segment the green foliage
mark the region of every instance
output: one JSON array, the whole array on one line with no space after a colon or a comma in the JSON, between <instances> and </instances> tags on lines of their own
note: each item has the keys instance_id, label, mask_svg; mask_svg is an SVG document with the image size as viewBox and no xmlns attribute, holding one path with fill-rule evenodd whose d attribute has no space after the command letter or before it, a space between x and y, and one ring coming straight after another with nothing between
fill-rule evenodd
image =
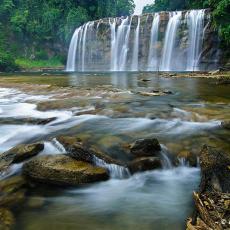
<instances>
[{"instance_id":1,"label":"green foliage","mask_svg":"<svg viewBox=\"0 0 230 230\"><path fill-rule=\"evenodd\" d=\"M7 62L11 66L13 66L13 62L12 57L19 56L29 58L33 57L34 61L40 59L49 61L48 55L45 51L46 47L54 46L53 51L53 56L57 55L62 56L60 52L62 46L65 51L75 29L87 21L94 20L105 17L111 17L123 15L128 15L132 13L134 9L134 5L133 0L51 0L0 0L0 32L1 70L6 69L10 69L5 67ZM51 58L51 65L54 61L57 65L57 60L55 61ZM8 54L13 53L15 54L12 56ZM3 51L6 51L5 56Z\"/></svg>"},{"instance_id":2,"label":"green foliage","mask_svg":"<svg viewBox=\"0 0 230 230\"><path fill-rule=\"evenodd\" d=\"M0 71L3 72L7 71L7 72L16 70L17 68L18 70L18 66L16 64L14 59L12 55L3 51L0 51Z\"/></svg>"},{"instance_id":3,"label":"green foliage","mask_svg":"<svg viewBox=\"0 0 230 230\"><path fill-rule=\"evenodd\" d=\"M48 60L32 60L23 58L19 58L15 60L16 64L21 68L26 69L48 68L52 68L63 67L63 64L59 57L54 57Z\"/></svg>"}]
</instances>

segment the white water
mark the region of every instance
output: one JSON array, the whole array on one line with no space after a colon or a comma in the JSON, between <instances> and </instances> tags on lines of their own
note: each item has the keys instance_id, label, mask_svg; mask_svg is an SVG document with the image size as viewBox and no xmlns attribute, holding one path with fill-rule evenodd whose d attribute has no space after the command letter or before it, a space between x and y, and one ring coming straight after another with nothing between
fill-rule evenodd
<instances>
[{"instance_id":1,"label":"white water","mask_svg":"<svg viewBox=\"0 0 230 230\"><path fill-rule=\"evenodd\" d=\"M156 47L158 39L158 33L159 29L160 15L157 13L156 13L153 18L153 21L151 31L151 37L149 47L148 65L148 70L153 71L154 69L154 71L158 70L158 62L159 62L158 58L157 51Z\"/></svg>"},{"instance_id":2,"label":"white water","mask_svg":"<svg viewBox=\"0 0 230 230\"><path fill-rule=\"evenodd\" d=\"M123 72L126 68L127 54L129 50L129 39L130 31L132 20L132 18L127 17L123 19L122 19L121 23L118 27L116 33L116 24L117 22L115 18L113 22L110 21L111 37L111 65L110 69L113 71L119 70Z\"/></svg>"},{"instance_id":3,"label":"white water","mask_svg":"<svg viewBox=\"0 0 230 230\"><path fill-rule=\"evenodd\" d=\"M114 178L117 179L122 179L127 178L131 176L129 171L128 168L118 165L114 164L109 164L104 161L103 160L98 158L94 156L94 163L98 166L105 168L109 171L110 177L114 179Z\"/></svg>"},{"instance_id":4,"label":"white water","mask_svg":"<svg viewBox=\"0 0 230 230\"><path fill-rule=\"evenodd\" d=\"M139 69L139 44L140 28L140 18L138 15L138 21L137 26L135 32L134 42L133 53L132 61L131 70L134 71L138 71Z\"/></svg>"},{"instance_id":5,"label":"white water","mask_svg":"<svg viewBox=\"0 0 230 230\"><path fill-rule=\"evenodd\" d=\"M169 14L169 19L166 25L162 27L161 22L161 13L153 15L154 19L150 28L147 22L142 24L145 16L135 16L116 18L112 18L93 22L89 22L77 29L73 35L69 49L66 70L70 71L132 71L143 70L154 71L158 70L163 71L195 71L202 70L202 63L200 62L202 49L205 44L204 37L204 32L210 20L208 12L204 10L191 10L184 14L180 11L164 13L165 17ZM149 37L149 42L139 36L145 31L144 37ZM162 28L164 32L163 36L165 38L158 41L159 33L162 35ZM210 60L210 64L215 62L215 69L217 60L215 55L215 60ZM137 23L134 23L134 19L137 19ZM105 35L101 33L109 33ZM108 41L104 39L108 37Z\"/></svg>"},{"instance_id":6,"label":"white water","mask_svg":"<svg viewBox=\"0 0 230 230\"><path fill-rule=\"evenodd\" d=\"M199 69L199 58L202 48L203 37L204 25L204 17L205 11L203 10L195 11L197 10L192 10L186 14L187 23L189 28L189 35L190 33L189 39L189 43L187 59L187 70L190 71L198 71Z\"/></svg>"},{"instance_id":7,"label":"white water","mask_svg":"<svg viewBox=\"0 0 230 230\"><path fill-rule=\"evenodd\" d=\"M182 12L174 12L170 14L170 18L168 24L165 36L162 59L161 64L160 70L163 71L168 71L172 70L173 66L172 65L173 56L175 47L175 43L177 34L177 30L179 25L181 21L180 21L182 14Z\"/></svg>"}]
</instances>

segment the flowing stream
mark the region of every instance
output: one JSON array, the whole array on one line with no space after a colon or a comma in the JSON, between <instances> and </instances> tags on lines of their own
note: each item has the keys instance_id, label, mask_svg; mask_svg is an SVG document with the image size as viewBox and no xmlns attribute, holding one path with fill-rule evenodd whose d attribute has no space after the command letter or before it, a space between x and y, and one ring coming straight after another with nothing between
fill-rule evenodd
<instances>
[{"instance_id":1,"label":"flowing stream","mask_svg":"<svg viewBox=\"0 0 230 230\"><path fill-rule=\"evenodd\" d=\"M177 230L184 229L186 218L193 212L192 192L198 188L200 177L200 168L193 168L181 157L178 167L172 166L171 157L185 150L198 153L204 143L226 150L229 149L229 132L221 128L221 121L229 118L230 105L229 86L225 85L216 85L215 80L198 78L163 78L151 73L84 73L70 74L62 73L46 77L38 75L1 76L0 101L0 152L4 152L18 144L39 141L45 141L45 149L39 154L61 154L66 152L63 146L55 138L60 135L76 135L91 146L95 147L117 159L127 161L127 156L123 147L140 138L157 137L162 145L162 159L164 163L164 169L135 174L131 176L127 168L116 165L107 164L99 159L95 158L95 164L107 168L112 178L108 181L67 189L47 188L42 186L34 188L28 193L28 197L36 202L42 202L43 206L35 208L24 207L16 216L17 224L17 230L64 229L85 229L89 230L102 229L135 229L151 230L168 229ZM14 164L7 173L1 175L1 179L8 177L21 172L22 164ZM161 96L144 96L139 93L153 90L172 92ZM38 119L54 118L44 125L36 123ZM131 22L127 21L124 25L128 31ZM158 22L156 17L153 24ZM22 82L26 84L16 84Z\"/></svg>"}]
</instances>

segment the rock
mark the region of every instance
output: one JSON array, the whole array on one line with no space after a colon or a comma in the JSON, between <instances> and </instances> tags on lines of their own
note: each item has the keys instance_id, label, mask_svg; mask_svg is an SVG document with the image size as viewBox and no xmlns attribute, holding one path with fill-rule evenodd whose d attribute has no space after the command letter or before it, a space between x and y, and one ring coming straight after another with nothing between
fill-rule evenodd
<instances>
[{"instance_id":1,"label":"rock","mask_svg":"<svg viewBox=\"0 0 230 230\"><path fill-rule=\"evenodd\" d=\"M23 174L29 179L44 183L49 184L64 186L72 186L77 185L99 181L103 181L109 179L109 176L107 170L103 168L97 167L85 162L75 160L70 157L66 155L48 155L46 156L40 156L33 159L25 163L23 167Z\"/></svg>"},{"instance_id":2,"label":"rock","mask_svg":"<svg viewBox=\"0 0 230 230\"><path fill-rule=\"evenodd\" d=\"M26 203L26 206L29 208L33 209L37 209L42 208L45 204L45 198L43 197L32 197L28 198L28 199Z\"/></svg>"},{"instance_id":3,"label":"rock","mask_svg":"<svg viewBox=\"0 0 230 230\"><path fill-rule=\"evenodd\" d=\"M11 164L12 163L19 163L32 157L35 156L41 152L44 148L44 144L42 143L34 143L32 144L22 144L15 147L6 152L2 153L0 156L0 162L4 161Z\"/></svg>"},{"instance_id":4,"label":"rock","mask_svg":"<svg viewBox=\"0 0 230 230\"><path fill-rule=\"evenodd\" d=\"M0 229L3 230L8 230L12 229L12 228L15 223L15 219L13 213L9 210L4 208L0 208Z\"/></svg>"},{"instance_id":5,"label":"rock","mask_svg":"<svg viewBox=\"0 0 230 230\"><path fill-rule=\"evenodd\" d=\"M140 79L140 81L144 82L148 82L152 80L150 79L146 79L142 78L144 79Z\"/></svg>"},{"instance_id":6,"label":"rock","mask_svg":"<svg viewBox=\"0 0 230 230\"><path fill-rule=\"evenodd\" d=\"M25 179L21 176L15 176L8 178L4 180L1 180L0 183L0 192L3 193L3 192L6 193L12 193L19 190L20 189L26 186L27 183Z\"/></svg>"},{"instance_id":7,"label":"rock","mask_svg":"<svg viewBox=\"0 0 230 230\"><path fill-rule=\"evenodd\" d=\"M207 191L211 192L216 191L220 192L229 193L230 191L230 159L229 155L220 151L215 148L211 147L204 145L200 154L200 162L202 178L201 180L200 191L203 192Z\"/></svg>"},{"instance_id":8,"label":"rock","mask_svg":"<svg viewBox=\"0 0 230 230\"><path fill-rule=\"evenodd\" d=\"M42 119L37 122L38 125L45 125L57 119L55 118L57 117L51 117L53 118Z\"/></svg>"},{"instance_id":9,"label":"rock","mask_svg":"<svg viewBox=\"0 0 230 230\"><path fill-rule=\"evenodd\" d=\"M0 206L9 208L14 207L16 207L20 205L24 202L25 198L25 187L27 183L26 182L21 176L16 176L0 181Z\"/></svg>"},{"instance_id":10,"label":"rock","mask_svg":"<svg viewBox=\"0 0 230 230\"><path fill-rule=\"evenodd\" d=\"M189 166L193 167L197 167L198 163L197 160L197 156L191 152L186 150L182 151L176 156L180 159L185 159L185 161L189 163Z\"/></svg>"},{"instance_id":11,"label":"rock","mask_svg":"<svg viewBox=\"0 0 230 230\"><path fill-rule=\"evenodd\" d=\"M137 93L143 96L161 96L166 95L162 92L139 92Z\"/></svg>"},{"instance_id":12,"label":"rock","mask_svg":"<svg viewBox=\"0 0 230 230\"><path fill-rule=\"evenodd\" d=\"M115 164L122 165L121 162L117 161L109 156L105 154L98 151L95 151L91 149L89 149L85 146L83 144L79 138L75 137L61 136L63 137L58 137L57 139L65 148L70 156L77 160L84 161L91 163L94 163L95 161L95 157L96 157L104 161L109 164Z\"/></svg>"},{"instance_id":13,"label":"rock","mask_svg":"<svg viewBox=\"0 0 230 230\"><path fill-rule=\"evenodd\" d=\"M210 70L209 74L214 75L218 74L220 71L218 68L217 70L211 71Z\"/></svg>"},{"instance_id":14,"label":"rock","mask_svg":"<svg viewBox=\"0 0 230 230\"><path fill-rule=\"evenodd\" d=\"M131 173L133 174L137 172L141 172L151 170L158 169L162 168L162 163L160 159L161 158L155 157L141 157L143 158L138 158L128 164L128 167Z\"/></svg>"},{"instance_id":15,"label":"rock","mask_svg":"<svg viewBox=\"0 0 230 230\"><path fill-rule=\"evenodd\" d=\"M221 122L221 127L228 130L230 129L230 121L225 121Z\"/></svg>"},{"instance_id":16,"label":"rock","mask_svg":"<svg viewBox=\"0 0 230 230\"><path fill-rule=\"evenodd\" d=\"M150 157L158 155L158 154L161 149L161 147L157 139L151 138L153 139L140 139L136 141L132 144L130 148L130 152L133 156L138 157Z\"/></svg>"}]
</instances>

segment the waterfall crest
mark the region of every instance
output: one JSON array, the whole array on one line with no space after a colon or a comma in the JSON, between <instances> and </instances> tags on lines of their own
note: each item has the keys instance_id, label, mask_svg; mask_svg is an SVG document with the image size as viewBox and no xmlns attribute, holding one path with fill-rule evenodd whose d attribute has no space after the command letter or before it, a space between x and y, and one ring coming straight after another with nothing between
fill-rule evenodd
<instances>
[{"instance_id":1,"label":"waterfall crest","mask_svg":"<svg viewBox=\"0 0 230 230\"><path fill-rule=\"evenodd\" d=\"M213 60L218 59L213 55L218 52L218 44L214 47L210 48L207 37L214 34L210 25L210 15L208 10L192 10L188 11L164 12L139 16L133 16L117 18L109 18L87 23L76 29L70 43L66 68L67 71L156 71L192 71L209 70L216 67L212 66Z\"/></svg>"}]
</instances>

